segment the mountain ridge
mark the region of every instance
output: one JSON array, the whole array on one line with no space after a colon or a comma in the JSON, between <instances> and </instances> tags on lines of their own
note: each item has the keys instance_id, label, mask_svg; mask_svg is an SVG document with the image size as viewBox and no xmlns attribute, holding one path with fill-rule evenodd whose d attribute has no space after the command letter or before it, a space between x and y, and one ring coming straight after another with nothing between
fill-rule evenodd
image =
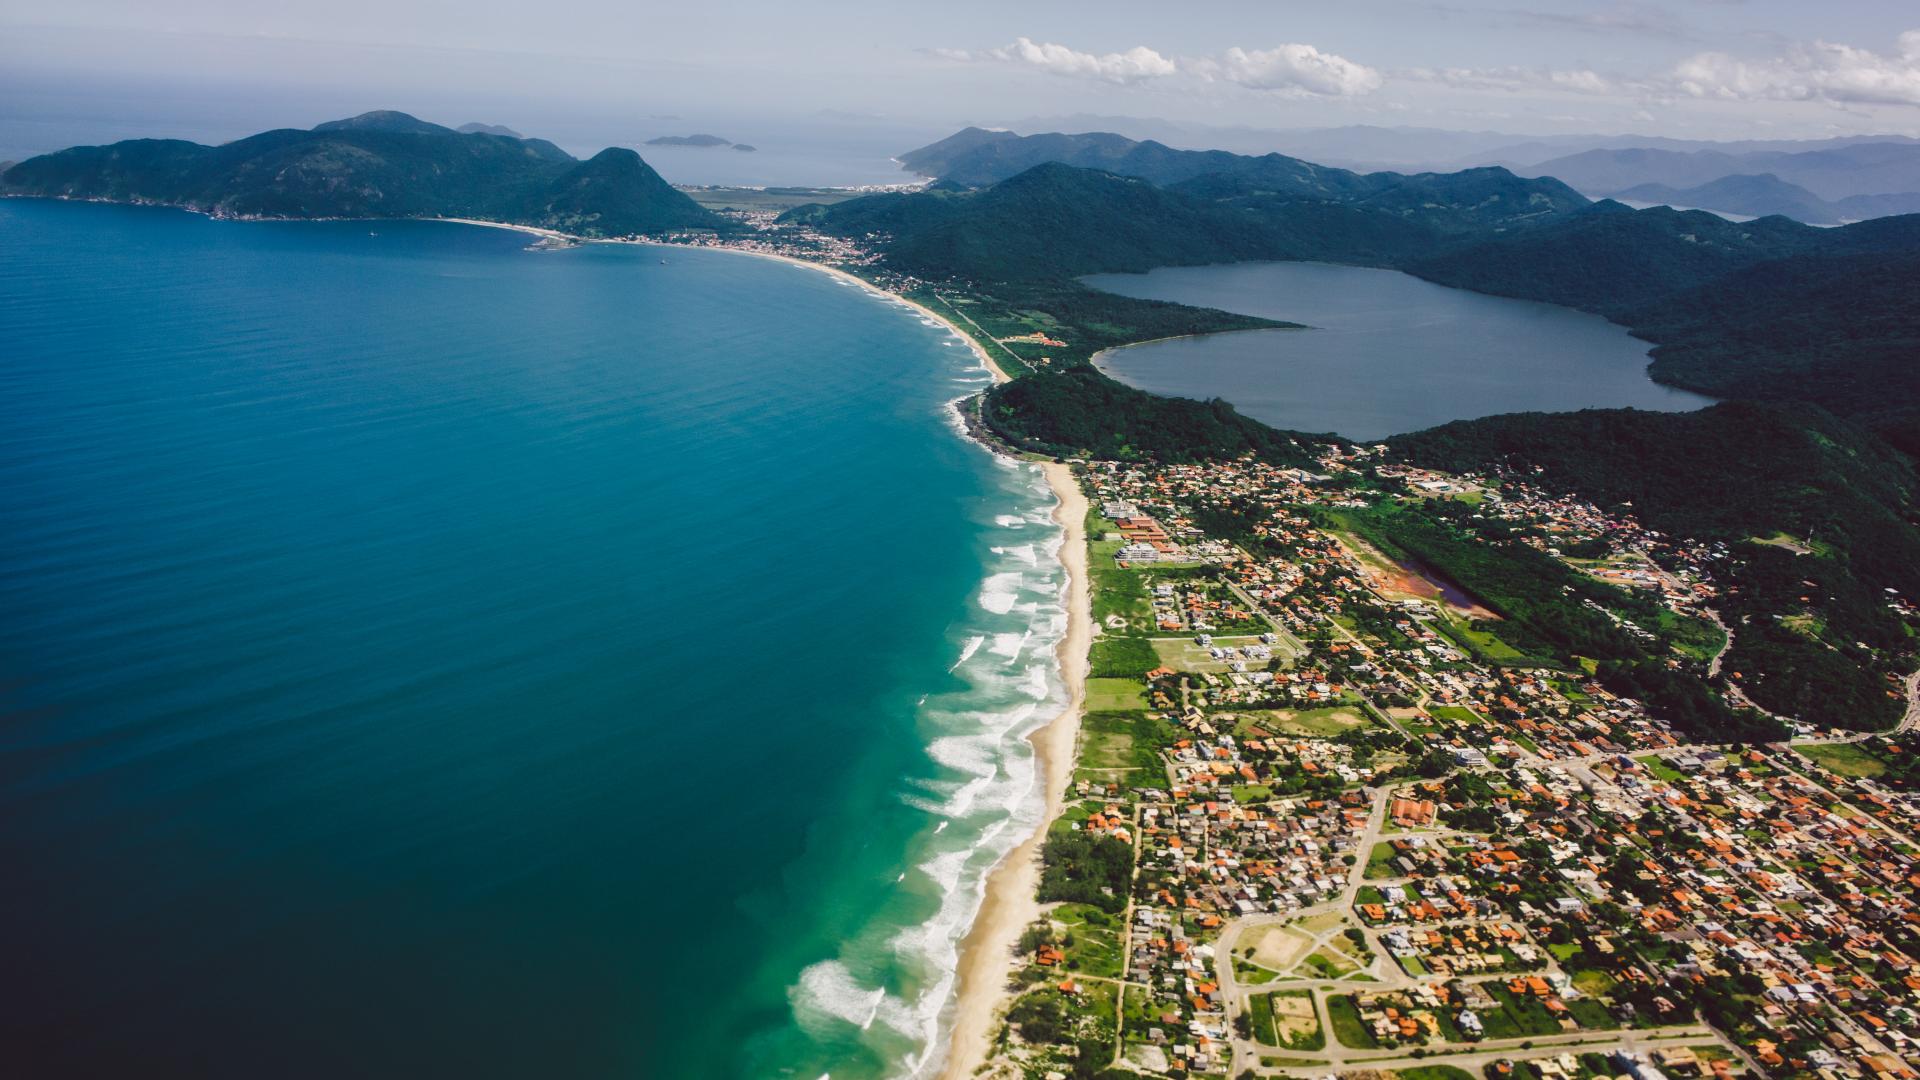
<instances>
[{"instance_id":1,"label":"mountain ridge","mask_svg":"<svg viewBox=\"0 0 1920 1080\"><path fill-rule=\"evenodd\" d=\"M0 174L0 193L171 205L219 216L269 218L470 217L611 237L699 229L726 231L736 227L671 187L631 150L620 151L609 165L602 155L582 163L550 142L481 132L463 133L392 110L380 110L302 130L278 128L214 147L178 140L130 140L104 146L76 147L23 161Z\"/></svg>"}]
</instances>

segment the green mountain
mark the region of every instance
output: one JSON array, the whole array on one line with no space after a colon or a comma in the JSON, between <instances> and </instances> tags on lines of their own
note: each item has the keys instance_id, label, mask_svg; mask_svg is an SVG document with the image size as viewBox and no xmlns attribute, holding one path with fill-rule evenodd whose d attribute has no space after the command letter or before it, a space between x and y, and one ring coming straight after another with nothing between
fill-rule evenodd
<instances>
[{"instance_id":1,"label":"green mountain","mask_svg":"<svg viewBox=\"0 0 1920 1080\"><path fill-rule=\"evenodd\" d=\"M969 187L989 187L1045 163L1096 169L1165 186L1194 185L1189 192L1206 197L1273 195L1331 201L1370 201L1385 207L1418 208L1426 195L1435 195L1448 205L1457 205L1461 189L1484 187L1497 174L1511 187L1505 199L1518 198L1536 211L1584 206L1589 200L1554 179L1524 180L1501 169L1478 169L1449 174L1357 173L1275 153L1253 156L1214 150L1179 150L1151 140L1137 141L1112 133L1018 135L970 128L937 143L900 155L906 167L943 181ZM1495 217L1511 216L1514 207L1494 201Z\"/></svg>"},{"instance_id":2,"label":"green mountain","mask_svg":"<svg viewBox=\"0 0 1920 1080\"><path fill-rule=\"evenodd\" d=\"M1570 210L1585 200L1564 197L1551 182L1525 181L1499 169L1474 170L1449 177L1402 177L1403 185L1352 199L1307 198L1273 191L1264 181L1243 176L1208 176L1165 187L1138 178L1047 162L986 189L960 192L945 186L915 193L874 195L824 207L799 207L783 218L841 235L878 239L891 266L923 275L988 281L1050 279L1099 272L1252 259L1324 260L1391 266L1445 249L1458 237Z\"/></svg>"},{"instance_id":3,"label":"green mountain","mask_svg":"<svg viewBox=\"0 0 1920 1080\"><path fill-rule=\"evenodd\" d=\"M968 190L943 181L925 192L873 196L790 212L787 219L875 243L893 268L934 280L957 278L975 283L1054 282L1090 273L1256 259L1327 261L1401 269L1444 285L1595 311L1657 344L1652 371L1660 380L1719 397L1809 401L1862 421L1908 452L1920 453L1920 216L1888 217L1825 230L1777 216L1736 223L1710 213L1658 207L1636 211L1614 201L1589 204L1554 181L1525 180L1498 168L1399 177L1389 186L1330 197L1298 194L1298 174L1282 173L1277 183L1244 165L1264 160L1218 154L1231 168L1166 184L1049 161L985 189ZM1032 147L1033 141L978 132L960 157Z\"/></svg>"},{"instance_id":4,"label":"green mountain","mask_svg":"<svg viewBox=\"0 0 1920 1080\"><path fill-rule=\"evenodd\" d=\"M226 217L309 218L467 217L566 230L600 237L734 227L667 184L631 151L610 150L583 164L548 141L482 133L461 133L396 112L382 111L322 124L309 131L278 129L215 147L175 140L133 140L100 147L77 147L24 161L0 174L0 189L6 193L170 205Z\"/></svg>"}]
</instances>

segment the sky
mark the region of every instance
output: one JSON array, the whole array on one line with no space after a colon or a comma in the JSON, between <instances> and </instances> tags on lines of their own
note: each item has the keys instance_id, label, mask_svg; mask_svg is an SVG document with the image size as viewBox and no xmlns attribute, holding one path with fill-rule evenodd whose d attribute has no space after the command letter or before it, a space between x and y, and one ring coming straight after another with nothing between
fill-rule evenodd
<instances>
[{"instance_id":1,"label":"sky","mask_svg":"<svg viewBox=\"0 0 1920 1080\"><path fill-rule=\"evenodd\" d=\"M732 122L740 139L788 124L837 124L884 140L937 135L967 124L1010 127L1033 117L1150 117L1185 124L1284 130L1370 123L1527 134L1627 133L1722 139L1803 138L1865 133L1920 135L1920 4L1887 0L1629 0L1318 0L1158 0L971 0L967 3L566 0L279 0L65 0L55 3L0 0L0 155L159 130L216 141L271 126L299 126L372 108L398 108L444 122L493 121L585 146Z\"/></svg>"}]
</instances>

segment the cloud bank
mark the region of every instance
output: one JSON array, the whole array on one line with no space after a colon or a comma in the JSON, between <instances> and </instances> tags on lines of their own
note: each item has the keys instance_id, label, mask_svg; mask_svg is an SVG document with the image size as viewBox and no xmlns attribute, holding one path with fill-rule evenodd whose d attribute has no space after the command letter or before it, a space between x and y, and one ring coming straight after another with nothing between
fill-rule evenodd
<instances>
[{"instance_id":1,"label":"cloud bank","mask_svg":"<svg viewBox=\"0 0 1920 1080\"><path fill-rule=\"evenodd\" d=\"M1380 71L1306 44L1286 43L1267 49L1246 50L1236 46L1215 57L1173 59L1143 45L1115 53L1097 54L1050 42L1039 43L1022 36L1009 45L983 50L936 49L934 54L953 61L999 63L1032 68L1062 76L1092 79L1126 86L1184 73L1208 81L1224 82L1259 91L1271 91L1301 96L1350 97L1371 93L1384 83Z\"/></svg>"},{"instance_id":2,"label":"cloud bank","mask_svg":"<svg viewBox=\"0 0 1920 1080\"><path fill-rule=\"evenodd\" d=\"M1795 46L1782 56L1756 61L1743 60L1721 52L1701 52L1679 63L1673 74L1674 89L1691 97L1727 100L1827 101L1838 104L1890 105L1920 105L1920 30L1910 30L1898 36L1895 54L1883 54L1852 46L1818 41Z\"/></svg>"}]
</instances>

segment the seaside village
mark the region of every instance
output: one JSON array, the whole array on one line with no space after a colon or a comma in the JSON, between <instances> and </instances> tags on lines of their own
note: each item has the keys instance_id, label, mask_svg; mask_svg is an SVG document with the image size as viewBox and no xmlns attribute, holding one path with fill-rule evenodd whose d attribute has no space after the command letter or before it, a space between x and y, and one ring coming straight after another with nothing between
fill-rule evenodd
<instances>
[{"instance_id":1,"label":"seaside village","mask_svg":"<svg viewBox=\"0 0 1920 1080\"><path fill-rule=\"evenodd\" d=\"M1699 629L1691 662L1716 665L1723 650L1713 569L1723 553L1507 478L1459 477L1386 464L1376 448L1330 449L1313 470L1245 462L1196 465L1076 464L1088 494L1095 636L1079 754L1065 813L1050 829L1042 872L1043 917L1020 940L1011 999L982 1077L1134 1076L1563 1080L1733 1076L1911 1079L1920 1060L1920 911L1911 796L1871 778L1909 742L1800 728L1791 742L1736 749L1689 744L1634 700L1608 692L1588 669L1532 661L1499 616L1447 581L1368 542L1352 511L1449 499L1477 519L1512 526L1543 554L1649 602L1612 620L1650 638L1648 610Z\"/></svg>"}]
</instances>

